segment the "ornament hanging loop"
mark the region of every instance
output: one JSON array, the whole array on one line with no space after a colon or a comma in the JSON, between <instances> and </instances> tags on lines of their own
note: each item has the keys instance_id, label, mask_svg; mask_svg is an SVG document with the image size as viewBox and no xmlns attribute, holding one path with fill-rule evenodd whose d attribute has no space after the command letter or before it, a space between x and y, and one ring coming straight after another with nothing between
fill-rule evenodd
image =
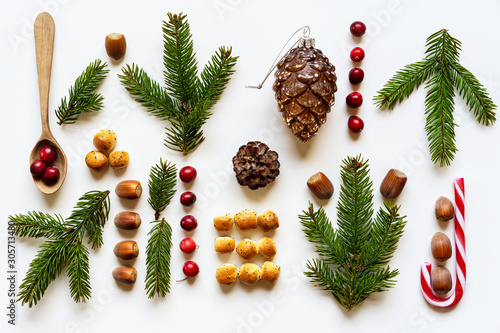
<instances>
[{"instance_id":1,"label":"ornament hanging loop","mask_svg":"<svg viewBox=\"0 0 500 333\"><path fill-rule=\"evenodd\" d=\"M302 31L302 36L294 43L291 46L287 51L287 53L293 48L298 45L300 46L304 46L309 48L314 46L314 39L310 38L310 26L303 26L293 33L287 41L280 50L271 67L264 79L258 86L249 85L245 87L248 88L261 89L263 85L276 66L282 55L285 48L289 43L298 33Z\"/></svg>"}]
</instances>

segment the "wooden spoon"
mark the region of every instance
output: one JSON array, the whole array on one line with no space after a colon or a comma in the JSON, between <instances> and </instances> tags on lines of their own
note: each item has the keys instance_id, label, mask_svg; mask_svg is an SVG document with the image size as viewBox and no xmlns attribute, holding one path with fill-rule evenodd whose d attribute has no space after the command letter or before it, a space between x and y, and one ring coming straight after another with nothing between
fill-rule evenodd
<instances>
[{"instance_id":1,"label":"wooden spoon","mask_svg":"<svg viewBox=\"0 0 500 333\"><path fill-rule=\"evenodd\" d=\"M42 179L33 178L36 185L40 191L46 194L53 194L60 188L64 181L67 171L67 159L62 149L53 136L50 130L48 110L50 81L54 40L54 35L55 27L54 22L50 14L43 12L37 16L34 25L34 31L36 55L40 101L40 106L42 125L42 132L40 138L31 152L29 159L30 164L39 158L40 151L43 147L48 145L53 147L57 153L57 157L53 165L59 169L60 175L59 179L55 184L49 185L45 184Z\"/></svg>"}]
</instances>

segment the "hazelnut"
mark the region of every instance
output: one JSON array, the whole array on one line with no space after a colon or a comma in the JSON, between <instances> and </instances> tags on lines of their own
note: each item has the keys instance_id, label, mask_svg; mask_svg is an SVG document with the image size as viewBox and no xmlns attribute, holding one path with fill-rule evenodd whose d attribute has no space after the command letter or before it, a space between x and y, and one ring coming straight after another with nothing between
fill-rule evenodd
<instances>
[{"instance_id":1,"label":"hazelnut","mask_svg":"<svg viewBox=\"0 0 500 333\"><path fill-rule=\"evenodd\" d=\"M447 235L441 232L437 232L432 238L431 244L431 248L432 254L435 259L444 261L450 258L452 254L452 246L450 240Z\"/></svg>"},{"instance_id":2,"label":"hazelnut","mask_svg":"<svg viewBox=\"0 0 500 333\"><path fill-rule=\"evenodd\" d=\"M307 182L307 185L313 194L315 196L319 199L323 200L330 199L334 192L334 188L332 183L324 173L318 172L310 177Z\"/></svg>"},{"instance_id":3,"label":"hazelnut","mask_svg":"<svg viewBox=\"0 0 500 333\"><path fill-rule=\"evenodd\" d=\"M111 33L106 36L105 41L105 48L108 56L116 60L121 59L125 55L126 51L126 40L124 35L120 33Z\"/></svg>"},{"instance_id":4,"label":"hazelnut","mask_svg":"<svg viewBox=\"0 0 500 333\"><path fill-rule=\"evenodd\" d=\"M114 223L117 228L127 230L131 230L139 228L141 224L141 219L139 214L135 212L125 211L117 214L114 218Z\"/></svg>"},{"instance_id":5,"label":"hazelnut","mask_svg":"<svg viewBox=\"0 0 500 333\"><path fill-rule=\"evenodd\" d=\"M116 267L112 272L112 275L114 279L118 282L125 284L132 284L136 282L137 276L137 271L134 267L118 266L120 267Z\"/></svg>"},{"instance_id":6,"label":"hazelnut","mask_svg":"<svg viewBox=\"0 0 500 333\"><path fill-rule=\"evenodd\" d=\"M139 181L133 180L125 180L118 183L115 189L115 192L118 197L124 199L136 199L140 197L142 193L142 187Z\"/></svg>"},{"instance_id":7,"label":"hazelnut","mask_svg":"<svg viewBox=\"0 0 500 333\"><path fill-rule=\"evenodd\" d=\"M455 215L454 210L454 206L450 199L447 198L443 196L441 196L436 200L435 207L435 212L436 218L440 221L447 221L451 220L454 216Z\"/></svg>"},{"instance_id":8,"label":"hazelnut","mask_svg":"<svg viewBox=\"0 0 500 333\"><path fill-rule=\"evenodd\" d=\"M398 170L394 169L390 169L383 180L380 186L380 192L384 198L391 200L394 199L400 195L407 181L406 175L402 172Z\"/></svg>"},{"instance_id":9,"label":"hazelnut","mask_svg":"<svg viewBox=\"0 0 500 333\"><path fill-rule=\"evenodd\" d=\"M436 267L431 274L431 282L434 292L440 296L446 295L452 288L452 277L450 272L447 268L443 267Z\"/></svg>"},{"instance_id":10,"label":"hazelnut","mask_svg":"<svg viewBox=\"0 0 500 333\"><path fill-rule=\"evenodd\" d=\"M117 243L114 248L113 252L117 257L125 260L129 260L137 257L139 253L139 249L137 244L138 243L132 240L125 240Z\"/></svg>"}]
</instances>

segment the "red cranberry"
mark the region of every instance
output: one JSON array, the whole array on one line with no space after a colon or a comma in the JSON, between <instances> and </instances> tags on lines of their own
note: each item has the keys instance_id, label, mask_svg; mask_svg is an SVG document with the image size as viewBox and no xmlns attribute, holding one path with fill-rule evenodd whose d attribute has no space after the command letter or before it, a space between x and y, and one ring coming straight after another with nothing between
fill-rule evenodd
<instances>
[{"instance_id":1,"label":"red cranberry","mask_svg":"<svg viewBox=\"0 0 500 333\"><path fill-rule=\"evenodd\" d=\"M193 261L186 261L183 266L183 273L188 277L193 277L199 274L199 268L197 264Z\"/></svg>"},{"instance_id":2,"label":"red cranberry","mask_svg":"<svg viewBox=\"0 0 500 333\"><path fill-rule=\"evenodd\" d=\"M182 182L186 183L190 183L191 182L196 178L197 174L197 172L195 168L190 166L184 166L179 172L179 176Z\"/></svg>"},{"instance_id":3,"label":"red cranberry","mask_svg":"<svg viewBox=\"0 0 500 333\"><path fill-rule=\"evenodd\" d=\"M180 224L181 228L187 231L191 231L195 229L196 228L198 224L196 219L194 216L190 215L186 215L181 219Z\"/></svg>"},{"instance_id":4,"label":"red cranberry","mask_svg":"<svg viewBox=\"0 0 500 333\"><path fill-rule=\"evenodd\" d=\"M179 245L180 249L183 253L185 253L189 254L196 250L197 246L195 241L193 239L189 238L184 238L180 243Z\"/></svg>"},{"instance_id":5,"label":"red cranberry","mask_svg":"<svg viewBox=\"0 0 500 333\"><path fill-rule=\"evenodd\" d=\"M349 80L352 85L356 85L362 82L364 78L364 71L360 68L352 68L349 72Z\"/></svg>"},{"instance_id":6,"label":"red cranberry","mask_svg":"<svg viewBox=\"0 0 500 333\"><path fill-rule=\"evenodd\" d=\"M364 123L362 119L357 116L350 116L348 122L348 126L352 133L359 133L363 130L364 126Z\"/></svg>"},{"instance_id":7,"label":"red cranberry","mask_svg":"<svg viewBox=\"0 0 500 333\"><path fill-rule=\"evenodd\" d=\"M46 166L44 162L40 160L35 160L30 166L30 171L34 178L39 178L43 176L46 169Z\"/></svg>"},{"instance_id":8,"label":"red cranberry","mask_svg":"<svg viewBox=\"0 0 500 333\"><path fill-rule=\"evenodd\" d=\"M360 37L365 34L366 30L366 26L363 22L359 21L356 21L352 23L350 27L351 34L356 37Z\"/></svg>"},{"instance_id":9,"label":"red cranberry","mask_svg":"<svg viewBox=\"0 0 500 333\"><path fill-rule=\"evenodd\" d=\"M57 156L56 150L53 147L49 146L44 146L40 151L39 156L40 154L40 159L47 164L51 164L56 160Z\"/></svg>"},{"instance_id":10,"label":"red cranberry","mask_svg":"<svg viewBox=\"0 0 500 333\"><path fill-rule=\"evenodd\" d=\"M192 192L189 191L182 193L180 197L180 201L183 206L189 206L193 205L196 201L196 195Z\"/></svg>"},{"instance_id":11,"label":"red cranberry","mask_svg":"<svg viewBox=\"0 0 500 333\"><path fill-rule=\"evenodd\" d=\"M359 62L363 60L365 56L365 53L363 49L359 47L356 47L351 50L350 55L351 60L355 62Z\"/></svg>"},{"instance_id":12,"label":"red cranberry","mask_svg":"<svg viewBox=\"0 0 500 333\"><path fill-rule=\"evenodd\" d=\"M43 182L48 185L52 185L56 183L58 180L60 176L60 174L59 170L55 167L47 167L45 171L43 177Z\"/></svg>"},{"instance_id":13,"label":"red cranberry","mask_svg":"<svg viewBox=\"0 0 500 333\"><path fill-rule=\"evenodd\" d=\"M352 92L346 96L346 104L351 108L357 108L361 106L363 102L363 99L361 93L357 92Z\"/></svg>"}]
</instances>

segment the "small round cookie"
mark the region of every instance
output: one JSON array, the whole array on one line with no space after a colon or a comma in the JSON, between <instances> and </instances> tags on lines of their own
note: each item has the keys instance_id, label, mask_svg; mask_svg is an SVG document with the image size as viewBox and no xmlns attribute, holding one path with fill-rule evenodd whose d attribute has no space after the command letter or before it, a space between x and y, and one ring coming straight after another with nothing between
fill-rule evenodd
<instances>
[{"instance_id":1,"label":"small round cookie","mask_svg":"<svg viewBox=\"0 0 500 333\"><path fill-rule=\"evenodd\" d=\"M274 284L278 279L280 274L280 266L273 263L274 262L266 261L263 265L260 271L260 279L270 284Z\"/></svg>"},{"instance_id":2,"label":"small round cookie","mask_svg":"<svg viewBox=\"0 0 500 333\"><path fill-rule=\"evenodd\" d=\"M238 271L236 265L230 263L226 263L217 268L216 273L216 277L217 281L221 284L229 285L235 283L237 279L237 275Z\"/></svg>"},{"instance_id":3,"label":"small round cookie","mask_svg":"<svg viewBox=\"0 0 500 333\"><path fill-rule=\"evenodd\" d=\"M252 240L248 239L244 239L236 246L236 251L243 259L248 260L252 259L252 258L258 254L258 249L256 243Z\"/></svg>"},{"instance_id":4,"label":"small round cookie","mask_svg":"<svg viewBox=\"0 0 500 333\"><path fill-rule=\"evenodd\" d=\"M244 263L240 268L238 275L238 279L242 282L248 285L255 285L258 281L260 277L260 267L257 265L253 263Z\"/></svg>"},{"instance_id":5,"label":"small round cookie","mask_svg":"<svg viewBox=\"0 0 500 333\"><path fill-rule=\"evenodd\" d=\"M260 254L267 259L271 259L272 258L276 255L277 251L276 245L272 239L267 237L263 237L258 243L258 250L259 254Z\"/></svg>"},{"instance_id":6,"label":"small round cookie","mask_svg":"<svg viewBox=\"0 0 500 333\"><path fill-rule=\"evenodd\" d=\"M117 137L115 133L111 130L109 129L103 129L96 134L93 139L93 143L96 148L101 152L106 154L112 151L115 146L117 142Z\"/></svg>"},{"instance_id":7,"label":"small round cookie","mask_svg":"<svg viewBox=\"0 0 500 333\"><path fill-rule=\"evenodd\" d=\"M233 225L233 216L230 214L226 214L224 215L220 215L215 217L213 221L214 223L214 228L218 231L228 231L232 229Z\"/></svg>"},{"instance_id":8,"label":"small round cookie","mask_svg":"<svg viewBox=\"0 0 500 333\"><path fill-rule=\"evenodd\" d=\"M278 228L279 226L279 220L276 214L270 210L263 213L258 216L258 224L261 229L265 232L267 232Z\"/></svg>"},{"instance_id":9,"label":"small round cookie","mask_svg":"<svg viewBox=\"0 0 500 333\"><path fill-rule=\"evenodd\" d=\"M244 210L239 212L234 215L234 222L237 227L242 231L246 231L254 229L257 227L257 214L255 210L252 210L246 209Z\"/></svg>"},{"instance_id":10,"label":"small round cookie","mask_svg":"<svg viewBox=\"0 0 500 333\"><path fill-rule=\"evenodd\" d=\"M129 159L129 154L125 151L118 151L118 150L110 153L109 158L109 163L110 167L114 169L118 169L125 168L129 163L130 157Z\"/></svg>"},{"instance_id":11,"label":"small round cookie","mask_svg":"<svg viewBox=\"0 0 500 333\"><path fill-rule=\"evenodd\" d=\"M229 237L217 237L215 240L214 245L215 251L221 253L228 253L232 252L235 248L235 241L233 238Z\"/></svg>"},{"instance_id":12,"label":"small round cookie","mask_svg":"<svg viewBox=\"0 0 500 333\"><path fill-rule=\"evenodd\" d=\"M96 170L100 171L106 169L108 165L108 160L106 156L102 153L96 150L88 153L85 158L86 165L90 168Z\"/></svg>"}]
</instances>

